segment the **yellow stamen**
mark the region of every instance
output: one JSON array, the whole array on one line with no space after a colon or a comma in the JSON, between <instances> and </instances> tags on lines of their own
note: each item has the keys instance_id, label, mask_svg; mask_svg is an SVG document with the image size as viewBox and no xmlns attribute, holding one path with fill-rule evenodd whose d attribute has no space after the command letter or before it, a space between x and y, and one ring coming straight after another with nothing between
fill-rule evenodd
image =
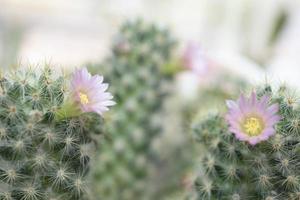
<instances>
[{"instance_id":1,"label":"yellow stamen","mask_svg":"<svg viewBox=\"0 0 300 200\"><path fill-rule=\"evenodd\" d=\"M79 92L80 102L83 104L88 104L89 102L88 96L84 93Z\"/></svg>"},{"instance_id":2,"label":"yellow stamen","mask_svg":"<svg viewBox=\"0 0 300 200\"><path fill-rule=\"evenodd\" d=\"M260 135L263 129L264 129L264 125L261 119L256 117L250 117L246 118L246 119L243 124L244 131L245 131L247 135L251 136L255 136Z\"/></svg>"}]
</instances>

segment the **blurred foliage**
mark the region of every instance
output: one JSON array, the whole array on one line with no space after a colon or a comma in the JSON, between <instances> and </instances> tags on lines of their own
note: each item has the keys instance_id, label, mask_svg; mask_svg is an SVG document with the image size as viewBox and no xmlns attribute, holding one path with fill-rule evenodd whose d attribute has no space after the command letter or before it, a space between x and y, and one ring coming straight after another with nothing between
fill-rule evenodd
<instances>
[{"instance_id":1,"label":"blurred foliage","mask_svg":"<svg viewBox=\"0 0 300 200\"><path fill-rule=\"evenodd\" d=\"M9 67L14 68L17 66L19 53L20 47L25 29L23 26L15 23L10 24L0 18L0 64L2 68L4 68L8 69Z\"/></svg>"}]
</instances>

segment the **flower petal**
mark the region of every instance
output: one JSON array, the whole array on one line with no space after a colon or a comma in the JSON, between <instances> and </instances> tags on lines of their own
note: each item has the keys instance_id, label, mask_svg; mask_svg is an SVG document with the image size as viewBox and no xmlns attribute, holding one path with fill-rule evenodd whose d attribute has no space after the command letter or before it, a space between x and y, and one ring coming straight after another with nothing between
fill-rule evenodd
<instances>
[{"instance_id":1,"label":"flower petal","mask_svg":"<svg viewBox=\"0 0 300 200\"><path fill-rule=\"evenodd\" d=\"M270 97L266 95L259 100L255 92L252 92L249 98L246 98L242 93L237 101L227 100L226 103L228 108L228 112L225 117L229 125L229 131L233 133L237 139L243 141L247 141L249 144L254 145L260 142L268 139L268 138L276 133L274 126L282 119L277 113L279 109L279 104L272 104L270 107L268 104ZM263 130L255 136L245 133L243 129L243 124L248 117L257 117L258 119L262 119L262 124Z\"/></svg>"},{"instance_id":2,"label":"flower petal","mask_svg":"<svg viewBox=\"0 0 300 200\"><path fill-rule=\"evenodd\" d=\"M104 92L108 89L109 85L107 83L103 83L103 76L97 75L92 76L85 67L81 69L77 70L73 75L73 77L71 83L71 87L73 91L74 96L74 100L78 103L83 112L95 112L101 115L105 112L108 111L108 106L112 106L116 104L113 100L112 102L113 96L108 92ZM80 94L81 96L83 92L87 97L88 102L87 100L84 104L80 100Z\"/></svg>"}]
</instances>

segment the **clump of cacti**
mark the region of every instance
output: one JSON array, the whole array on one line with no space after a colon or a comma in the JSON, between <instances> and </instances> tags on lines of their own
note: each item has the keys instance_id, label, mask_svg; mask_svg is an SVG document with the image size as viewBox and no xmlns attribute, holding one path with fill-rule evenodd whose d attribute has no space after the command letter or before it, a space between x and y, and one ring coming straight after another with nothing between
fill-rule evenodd
<instances>
[{"instance_id":1,"label":"clump of cacti","mask_svg":"<svg viewBox=\"0 0 300 200\"><path fill-rule=\"evenodd\" d=\"M209 199L213 200L221 199L244 200L250 199L277 200L282 199L295 200L300 198L299 144L300 124L300 110L298 97L286 87L280 87L275 93L270 86L259 89L257 93L253 92L249 99L242 94L238 101L227 101L227 105L229 110L226 116L222 114L213 114L200 122L195 124L194 131L196 137L201 147L201 156L198 177L195 181L195 189L197 198L202 200Z\"/></svg>"},{"instance_id":2,"label":"clump of cacti","mask_svg":"<svg viewBox=\"0 0 300 200\"><path fill-rule=\"evenodd\" d=\"M86 177L90 169L90 160L102 127L101 118L97 113L101 114L102 109L106 109L107 105L113 104L110 94L105 92L108 86L102 83L102 76L92 76L85 70L79 70L73 75L71 88L64 76L55 74L48 66L42 70L22 69L2 75L0 81L0 200L36 200L43 199L47 200L70 199L88 199ZM97 102L102 106L91 105L88 101L98 96ZM87 110L91 107L98 109ZM93 97L89 94L93 92Z\"/></svg>"},{"instance_id":3,"label":"clump of cacti","mask_svg":"<svg viewBox=\"0 0 300 200\"><path fill-rule=\"evenodd\" d=\"M104 71L109 83L113 85L112 90L118 103L115 110L110 115L111 121L107 128L108 130L107 139L100 146L101 150L95 174L95 178L94 189L99 198L106 199L118 199L122 200L139 199L147 199L147 193L151 190L147 180L149 173L151 162L155 156L152 150L154 138L160 134L162 125L160 111L162 107L162 103L166 95L169 76L165 74L163 66L170 58L171 52L175 44L168 31L151 24L146 23L141 20L135 20L137 21L127 22L121 26L120 31L115 40L112 47L112 55L103 63L103 70L101 66L90 66L93 71Z\"/></svg>"}]
</instances>

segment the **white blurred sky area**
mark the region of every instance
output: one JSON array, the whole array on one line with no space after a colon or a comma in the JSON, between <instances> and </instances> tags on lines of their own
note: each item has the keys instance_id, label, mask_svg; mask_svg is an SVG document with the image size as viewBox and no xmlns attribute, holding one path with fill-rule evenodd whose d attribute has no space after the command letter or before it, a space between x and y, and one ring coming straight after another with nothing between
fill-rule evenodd
<instances>
[{"instance_id":1,"label":"white blurred sky area","mask_svg":"<svg viewBox=\"0 0 300 200\"><path fill-rule=\"evenodd\" d=\"M170 27L181 43L182 48L187 41L198 41L209 56L224 67L229 69L254 82L258 82L267 76L279 82L287 82L300 88L300 39L300 0L183 0L53 0L0 0L0 63L4 67L14 60L24 63L35 64L50 62L65 67L77 67L87 62L99 62L108 54L112 36L117 30L119 25L126 19L140 16L147 20L161 25ZM286 17L286 22L275 41L270 42L277 23L282 16Z\"/></svg>"}]
</instances>

